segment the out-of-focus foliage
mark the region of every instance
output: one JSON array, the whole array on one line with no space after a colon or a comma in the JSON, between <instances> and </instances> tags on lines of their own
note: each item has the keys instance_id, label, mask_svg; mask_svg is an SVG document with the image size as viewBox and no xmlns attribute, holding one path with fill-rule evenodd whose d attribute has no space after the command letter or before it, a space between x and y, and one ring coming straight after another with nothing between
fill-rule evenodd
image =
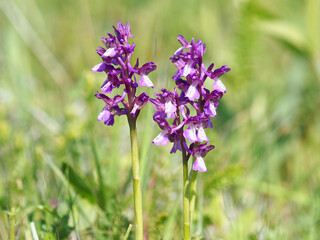
<instances>
[{"instance_id":1,"label":"out-of-focus foliage","mask_svg":"<svg viewBox=\"0 0 320 240\"><path fill-rule=\"evenodd\" d=\"M31 222L35 222L35 228L40 239L64 239L70 237L85 239L121 239L133 219L129 131L124 117L118 120L112 128L96 122L97 115L103 106L93 96L104 81L105 74L94 74L89 70L100 61L95 49L101 44L99 38L112 30L117 21L130 22L136 45L135 57L140 57L141 61L154 61L159 69L150 75L157 88L147 92L152 94L164 87L173 87L171 77L175 70L168 59L179 46L175 36L182 34L189 40L194 36L207 44L206 64L214 61L217 67L226 64L233 70L222 78L228 90L218 109L218 117L213 120L214 128L209 134L216 148L205 158L209 173L199 175L198 197L193 236L198 239L318 239L320 226L320 107L320 2L316 0L256 0L212 1L206 0L116 1L81 0L77 1L5 0L0 2L0 163L1 173L0 208L0 239L18 238L32 239ZM182 166L180 154L169 155L170 147L156 147L150 143L158 133L152 121L153 109L149 106L141 115L138 122L145 219L149 239L180 239L182 222L181 209Z\"/></svg>"}]
</instances>

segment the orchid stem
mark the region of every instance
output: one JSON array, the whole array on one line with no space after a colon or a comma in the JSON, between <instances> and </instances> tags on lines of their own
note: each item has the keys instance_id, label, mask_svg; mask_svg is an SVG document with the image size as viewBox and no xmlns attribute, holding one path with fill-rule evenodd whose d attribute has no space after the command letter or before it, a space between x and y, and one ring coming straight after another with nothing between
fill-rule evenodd
<instances>
[{"instance_id":1,"label":"orchid stem","mask_svg":"<svg viewBox=\"0 0 320 240\"><path fill-rule=\"evenodd\" d=\"M134 202L135 224L135 239L138 240L143 240L143 223L142 202L142 198L141 185L139 171L139 165L138 146L136 128L136 120L130 115L128 115L128 120L130 129L131 145L132 162L133 178L133 190Z\"/></svg>"},{"instance_id":2,"label":"orchid stem","mask_svg":"<svg viewBox=\"0 0 320 240\"><path fill-rule=\"evenodd\" d=\"M184 240L190 240L190 222L189 213L190 215L189 208L189 188L188 169L188 162L186 157L186 153L185 149L182 150L183 162L183 224Z\"/></svg>"},{"instance_id":3,"label":"orchid stem","mask_svg":"<svg viewBox=\"0 0 320 240\"><path fill-rule=\"evenodd\" d=\"M197 179L198 171L191 170L190 175L190 228L192 231L192 226L194 214L195 209L196 193L197 183ZM194 163L195 159L195 157L193 160Z\"/></svg>"}]
</instances>

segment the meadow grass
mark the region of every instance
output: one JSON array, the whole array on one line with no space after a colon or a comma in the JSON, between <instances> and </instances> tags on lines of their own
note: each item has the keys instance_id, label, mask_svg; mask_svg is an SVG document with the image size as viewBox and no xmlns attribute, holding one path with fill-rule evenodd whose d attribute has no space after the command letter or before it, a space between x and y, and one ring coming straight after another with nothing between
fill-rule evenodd
<instances>
[{"instance_id":1,"label":"meadow grass","mask_svg":"<svg viewBox=\"0 0 320 240\"><path fill-rule=\"evenodd\" d=\"M214 119L214 129L208 134L216 148L205 157L208 173L199 173L196 207L192 232L193 239L305 239L316 240L320 234L320 134L320 2L316 0L298 1L281 0L261 1L190 1L145 1L68 1L13 0L0 2L0 183L0 239L41 239L123 239L134 218L132 203L132 182L129 131L125 118L116 118L115 126L109 128L95 119L104 106L93 96L105 79L105 74L95 74L89 71L100 60L95 50L100 44L99 37L105 35L117 21L129 22L137 44L134 57L141 57L141 62L154 61L159 69L149 75L157 88L148 90L149 96L163 87L173 87L171 77L175 70L168 59L177 48L176 35L183 34L189 41L193 36L207 43L206 65L214 60L216 68L226 63L233 70L222 78L228 90L218 108L218 118ZM137 122L145 226L149 239L182 239L182 166L179 154L169 155L170 147L156 147L150 142L160 132L152 120L153 108L147 105ZM132 229L128 239L134 239Z\"/></svg>"}]
</instances>

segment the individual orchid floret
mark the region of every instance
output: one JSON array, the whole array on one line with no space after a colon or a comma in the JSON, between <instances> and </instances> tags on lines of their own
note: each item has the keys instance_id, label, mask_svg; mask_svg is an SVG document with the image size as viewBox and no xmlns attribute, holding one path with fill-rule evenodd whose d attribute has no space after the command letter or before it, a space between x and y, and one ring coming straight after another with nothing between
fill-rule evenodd
<instances>
[{"instance_id":1,"label":"individual orchid floret","mask_svg":"<svg viewBox=\"0 0 320 240\"><path fill-rule=\"evenodd\" d=\"M166 113L162 111L159 111L154 114L153 118L155 122L157 122L162 131L152 142L156 145L161 145L163 146L169 143L169 142L173 142L174 144L171 150L171 154L179 150L181 151L181 133L179 132L182 127L183 127L184 123L184 122L181 123L177 125L177 121L173 121L173 123L171 127L168 122L165 118L167 117Z\"/></svg>"},{"instance_id":2,"label":"individual orchid floret","mask_svg":"<svg viewBox=\"0 0 320 240\"><path fill-rule=\"evenodd\" d=\"M152 82L148 76L148 74L156 69L156 65L152 62L151 62L144 64L139 70L138 74L142 76L141 77L139 81L139 85L142 86L144 86L154 88L154 86Z\"/></svg>"},{"instance_id":3,"label":"individual orchid floret","mask_svg":"<svg viewBox=\"0 0 320 240\"><path fill-rule=\"evenodd\" d=\"M165 89L160 90L164 93L161 94L155 93L155 97L156 95L157 99L151 99L149 100L150 102L156 110L157 111L162 111L166 113L168 119L177 117L176 116L177 107L176 102L176 98L174 94L170 92Z\"/></svg>"},{"instance_id":4,"label":"individual orchid floret","mask_svg":"<svg viewBox=\"0 0 320 240\"><path fill-rule=\"evenodd\" d=\"M132 111L130 113L134 116L132 117L136 117L139 113L141 109L145 106L148 101L149 97L146 93L142 93L139 97L135 98Z\"/></svg>"},{"instance_id":5,"label":"individual orchid floret","mask_svg":"<svg viewBox=\"0 0 320 240\"><path fill-rule=\"evenodd\" d=\"M207 89L205 89L204 93L203 91L204 101L205 103L203 108L206 115L212 117L216 117L217 115L217 114L216 110L219 104L219 101L223 95L223 92L215 90L210 93L211 92Z\"/></svg>"},{"instance_id":6,"label":"individual orchid floret","mask_svg":"<svg viewBox=\"0 0 320 240\"><path fill-rule=\"evenodd\" d=\"M129 37L133 38L135 36L131 34L131 30L129 22L128 21L127 25L122 25L121 21L120 20L117 24L117 28L113 26L115 33L117 37L121 44L122 43L128 43L128 41Z\"/></svg>"},{"instance_id":7,"label":"individual orchid floret","mask_svg":"<svg viewBox=\"0 0 320 240\"><path fill-rule=\"evenodd\" d=\"M107 77L101 87L101 93L95 94L96 97L105 101L106 105L103 110L99 115L98 120L103 121L108 125L113 125L115 115L121 115L125 114L134 118L135 119L138 117L140 110L144 107L147 102L149 97L146 93L136 96L137 89L139 85L149 87L154 87L153 84L148 76L149 73L155 70L157 66L152 62L145 63L140 69L138 58L133 68L130 62L135 48L135 43L130 44L128 39L133 37L129 23L123 25L120 20L114 28L115 35L108 33L108 37L102 37L101 40L105 47L99 47L96 51L103 61L92 68L92 72L106 72ZM104 94L112 94L113 89L121 87L120 86L124 87L122 96L115 96L113 99L108 97ZM138 85L136 80L138 75L141 76ZM121 103L123 107L118 106Z\"/></svg>"},{"instance_id":8,"label":"individual orchid floret","mask_svg":"<svg viewBox=\"0 0 320 240\"><path fill-rule=\"evenodd\" d=\"M210 151L216 147L214 145L210 145L206 146L207 143L199 145L195 150L194 149L193 155L196 159L193 165L193 169L194 171L207 172L207 169L203 159L207 154Z\"/></svg>"}]
</instances>

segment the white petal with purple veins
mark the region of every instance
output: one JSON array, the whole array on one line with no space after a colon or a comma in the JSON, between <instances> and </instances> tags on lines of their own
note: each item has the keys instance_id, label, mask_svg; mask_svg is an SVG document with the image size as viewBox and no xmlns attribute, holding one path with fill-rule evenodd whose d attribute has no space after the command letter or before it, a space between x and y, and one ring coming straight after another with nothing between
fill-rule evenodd
<instances>
[{"instance_id":1,"label":"white petal with purple veins","mask_svg":"<svg viewBox=\"0 0 320 240\"><path fill-rule=\"evenodd\" d=\"M98 116L97 120L100 121L107 121L110 117L111 114L110 111L105 108L100 112L100 114Z\"/></svg>"},{"instance_id":2,"label":"white petal with purple veins","mask_svg":"<svg viewBox=\"0 0 320 240\"><path fill-rule=\"evenodd\" d=\"M101 56L104 57L114 57L115 56L117 52L116 53L115 48L111 48L107 49L107 51Z\"/></svg>"},{"instance_id":3,"label":"white petal with purple veins","mask_svg":"<svg viewBox=\"0 0 320 240\"><path fill-rule=\"evenodd\" d=\"M160 145L164 146L164 145L168 144L169 140L167 136L167 133L165 132L161 132L152 142L156 145Z\"/></svg>"},{"instance_id":4,"label":"white petal with purple veins","mask_svg":"<svg viewBox=\"0 0 320 240\"><path fill-rule=\"evenodd\" d=\"M108 82L104 85L103 85L101 89L102 93L111 93L112 91L112 86L111 82Z\"/></svg>"},{"instance_id":5,"label":"white petal with purple veins","mask_svg":"<svg viewBox=\"0 0 320 240\"><path fill-rule=\"evenodd\" d=\"M177 61L173 63L177 69L181 69L182 68L186 65L184 61L182 59L178 59Z\"/></svg>"},{"instance_id":6,"label":"white petal with purple veins","mask_svg":"<svg viewBox=\"0 0 320 240\"><path fill-rule=\"evenodd\" d=\"M188 61L188 62L184 67L182 76L183 75L185 77L189 74L193 72L195 70L193 69L192 68L193 61Z\"/></svg>"},{"instance_id":7,"label":"white petal with purple veins","mask_svg":"<svg viewBox=\"0 0 320 240\"><path fill-rule=\"evenodd\" d=\"M196 156L196 160L193 165L193 169L194 171L207 172L207 169L203 159L201 156Z\"/></svg>"},{"instance_id":8,"label":"white petal with purple veins","mask_svg":"<svg viewBox=\"0 0 320 240\"><path fill-rule=\"evenodd\" d=\"M146 75L142 75L139 81L139 85L142 86L144 86L154 88L154 86L152 82L148 76Z\"/></svg>"},{"instance_id":9,"label":"white petal with purple veins","mask_svg":"<svg viewBox=\"0 0 320 240\"><path fill-rule=\"evenodd\" d=\"M188 129L184 130L183 135L186 138L191 142L193 143L197 141L196 130L194 126L190 126Z\"/></svg>"},{"instance_id":10,"label":"white petal with purple veins","mask_svg":"<svg viewBox=\"0 0 320 240\"><path fill-rule=\"evenodd\" d=\"M217 115L216 110L216 106L215 108L214 102L213 102L209 100L209 104L207 104L204 108L205 113L207 114L211 117L216 117Z\"/></svg>"},{"instance_id":11,"label":"white petal with purple veins","mask_svg":"<svg viewBox=\"0 0 320 240\"><path fill-rule=\"evenodd\" d=\"M106 68L106 64L107 63L104 62L100 63L94 66L91 70L93 72L101 72L105 70Z\"/></svg>"},{"instance_id":12,"label":"white petal with purple veins","mask_svg":"<svg viewBox=\"0 0 320 240\"><path fill-rule=\"evenodd\" d=\"M135 104L134 105L132 111L129 113L132 114L134 117L137 110L139 107L139 105Z\"/></svg>"},{"instance_id":13,"label":"white petal with purple veins","mask_svg":"<svg viewBox=\"0 0 320 240\"><path fill-rule=\"evenodd\" d=\"M197 139L198 142L207 141L209 141L209 139L206 135L205 131L204 131L203 127L199 127L201 128L198 128Z\"/></svg>"},{"instance_id":14,"label":"white petal with purple veins","mask_svg":"<svg viewBox=\"0 0 320 240\"><path fill-rule=\"evenodd\" d=\"M173 56L176 57L182 53L183 51L183 47L180 47L174 54Z\"/></svg>"},{"instance_id":15,"label":"white petal with purple veins","mask_svg":"<svg viewBox=\"0 0 320 240\"><path fill-rule=\"evenodd\" d=\"M222 83L220 79L217 79L212 86L214 90L216 90L220 92L226 93L226 88L224 84Z\"/></svg>"},{"instance_id":16,"label":"white petal with purple veins","mask_svg":"<svg viewBox=\"0 0 320 240\"><path fill-rule=\"evenodd\" d=\"M197 87L198 83L196 82L194 83L190 86L189 87L186 93L186 97L188 97L192 102L195 99L199 99L200 95L200 94L196 87Z\"/></svg>"},{"instance_id":17,"label":"white petal with purple veins","mask_svg":"<svg viewBox=\"0 0 320 240\"><path fill-rule=\"evenodd\" d=\"M175 118L175 113L177 109L177 108L174 104L173 105L171 101L169 101L165 103L165 111L167 115L167 117L168 119L173 118Z\"/></svg>"}]
</instances>

